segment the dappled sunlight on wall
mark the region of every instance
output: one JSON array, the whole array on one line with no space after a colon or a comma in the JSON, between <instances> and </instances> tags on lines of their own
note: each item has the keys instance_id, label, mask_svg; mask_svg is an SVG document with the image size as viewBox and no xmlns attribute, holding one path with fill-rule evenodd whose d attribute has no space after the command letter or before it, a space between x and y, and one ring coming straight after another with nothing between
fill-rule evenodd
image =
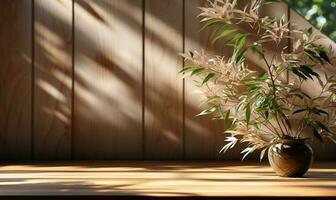
<instances>
[{"instance_id":1,"label":"dappled sunlight on wall","mask_svg":"<svg viewBox=\"0 0 336 200\"><path fill-rule=\"evenodd\" d=\"M182 1L177 0L167 1L158 1L152 0L146 2L145 15L145 80L144 84L145 90L145 132L146 154L148 158L160 158L175 159L182 158L182 125L183 116L182 111L183 102L182 98L182 79L177 75L182 66L182 58L178 57L178 53L183 51L182 46L183 41L182 28Z\"/></svg>"},{"instance_id":2,"label":"dappled sunlight on wall","mask_svg":"<svg viewBox=\"0 0 336 200\"><path fill-rule=\"evenodd\" d=\"M55 1L49 2L42 0L35 0L34 27L34 31L35 35L34 40L34 89L34 103L33 107L34 135L33 139L34 153L34 157L41 159L49 159L54 158L59 159L70 158L71 119L72 73L72 37L71 30L72 24L71 17L72 3L68 0Z\"/></svg>"},{"instance_id":3,"label":"dappled sunlight on wall","mask_svg":"<svg viewBox=\"0 0 336 200\"><path fill-rule=\"evenodd\" d=\"M75 153L76 157L83 158L116 158L120 159L124 158L137 158L141 157L142 117L142 34L141 23L134 26L130 26L134 23L140 23L134 20L142 18L141 5L141 1L121 2L100 0L102 1L76 1L75 8L75 84L74 88L75 94L74 121ZM120 3L125 7L129 4L130 12L125 14L117 8Z\"/></svg>"},{"instance_id":4,"label":"dappled sunlight on wall","mask_svg":"<svg viewBox=\"0 0 336 200\"><path fill-rule=\"evenodd\" d=\"M218 153L225 142L223 132L226 128L222 122L212 120L210 116L195 117L200 111L201 95L194 92L197 88L190 79L185 79L178 73L183 66L183 59L177 54L191 50L205 49L207 53L230 56L230 48L221 43L215 44L211 43L210 31L198 32L201 25L197 16L199 12L198 7L206 5L204 0L62 0L55 1L36 0L32 10L31 0L20 1L16 0L5 0L14 13L1 12L0 16L17 26L6 30L6 24L0 28L4 34L0 44L0 64L7 67L0 67L0 114L1 152L4 158L19 154L25 158L46 159L203 159L241 159L239 148L222 155ZM266 9L264 14L287 14L287 5L282 5L276 8ZM262 71L263 67L256 56L248 55L247 59L253 68ZM317 93L319 88L311 84L307 89ZM14 153L17 145L24 146L20 153ZM278 49L272 46L268 48L276 53ZM16 46L11 41L16 41Z\"/></svg>"}]
</instances>

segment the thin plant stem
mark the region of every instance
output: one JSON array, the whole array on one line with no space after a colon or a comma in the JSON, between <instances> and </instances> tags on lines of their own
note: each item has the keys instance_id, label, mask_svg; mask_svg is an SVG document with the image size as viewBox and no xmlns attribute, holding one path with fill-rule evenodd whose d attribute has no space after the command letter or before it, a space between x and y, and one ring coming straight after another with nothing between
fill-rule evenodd
<instances>
[{"instance_id":1,"label":"thin plant stem","mask_svg":"<svg viewBox=\"0 0 336 200\"><path fill-rule=\"evenodd\" d=\"M262 56L264 61L267 66L268 70L271 80L272 87L273 89L272 91L273 95L274 100L276 96L276 90L275 83L273 77L274 79L272 72L271 67L267 60L265 56L264 55ZM275 118L278 125L282 133L282 136L285 136L286 134L284 130L282 128L279 121L277 114L275 114Z\"/></svg>"}]
</instances>

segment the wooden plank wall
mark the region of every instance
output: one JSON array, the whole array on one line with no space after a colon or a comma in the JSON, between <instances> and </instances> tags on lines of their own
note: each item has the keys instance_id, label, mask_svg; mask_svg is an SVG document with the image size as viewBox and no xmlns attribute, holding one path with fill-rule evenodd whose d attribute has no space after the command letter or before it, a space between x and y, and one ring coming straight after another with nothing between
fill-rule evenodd
<instances>
[{"instance_id":1,"label":"wooden plank wall","mask_svg":"<svg viewBox=\"0 0 336 200\"><path fill-rule=\"evenodd\" d=\"M32 69L32 4L30 0L6 0L1 2L0 11L0 157L3 159L29 159L31 156L32 132L32 107L31 103L32 95L31 79Z\"/></svg>"},{"instance_id":2,"label":"wooden plank wall","mask_svg":"<svg viewBox=\"0 0 336 200\"><path fill-rule=\"evenodd\" d=\"M142 35L142 0L123 1L117 0L77 0L75 4L75 23L74 27L75 43L74 110L74 157L80 159L139 159L142 155L142 65L143 60Z\"/></svg>"},{"instance_id":3,"label":"wooden plank wall","mask_svg":"<svg viewBox=\"0 0 336 200\"><path fill-rule=\"evenodd\" d=\"M145 122L144 127L145 135L144 140L145 146L145 156L149 159L181 159L183 155L183 92L183 84L178 72L183 67L183 60L178 55L179 52L183 52L183 1L179 0L162 1L154 0L147 0L145 3L145 47L144 62L145 66L144 87L144 93L145 97L144 106L145 112L144 118Z\"/></svg>"},{"instance_id":4,"label":"wooden plank wall","mask_svg":"<svg viewBox=\"0 0 336 200\"><path fill-rule=\"evenodd\" d=\"M239 148L224 155L217 154L224 143L223 124L212 120L208 117L194 117L199 111L200 97L192 92L195 88L189 79L183 80L178 72L183 66L183 59L177 55L184 51L203 48L209 52L228 56L228 49L221 45L212 45L209 39L209 32L199 32L198 7L205 5L205 0L62 0L55 1L34 0L2 0L0 10L0 160L12 159L16 160L29 159L43 160L50 159L122 159L217 160L222 159L231 160L240 159ZM264 12L288 15L288 6L283 4ZM323 159L336 158L330 154Z\"/></svg>"},{"instance_id":5,"label":"wooden plank wall","mask_svg":"<svg viewBox=\"0 0 336 200\"><path fill-rule=\"evenodd\" d=\"M34 103L33 107L34 119L34 158L39 159L66 159L70 158L71 138L72 82L72 44L73 40L72 31L72 2L68 0L53 1L35 0L34 25L35 30L34 45L34 95Z\"/></svg>"}]
</instances>

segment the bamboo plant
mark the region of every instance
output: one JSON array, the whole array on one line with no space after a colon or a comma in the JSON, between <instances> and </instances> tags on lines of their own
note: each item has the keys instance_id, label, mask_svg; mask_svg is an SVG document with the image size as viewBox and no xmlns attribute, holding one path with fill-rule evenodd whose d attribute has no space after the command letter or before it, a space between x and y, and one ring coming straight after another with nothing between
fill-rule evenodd
<instances>
[{"instance_id":1,"label":"bamboo plant","mask_svg":"<svg viewBox=\"0 0 336 200\"><path fill-rule=\"evenodd\" d=\"M292 24L289 29L289 22L283 17L260 16L260 9L265 5L274 2L265 0L252 0L241 9L237 4L237 0L215 0L208 2L208 6L200 8L201 12L199 16L203 25L201 31L208 29L212 30L211 41L226 45L232 51L230 56L213 55L207 54L204 50L198 51L191 51L183 56L186 61L181 73L191 76L195 83L205 96L206 109L199 113L199 116L212 114L214 119L222 120L228 128L224 132L228 134L225 140L227 143L220 152L225 152L229 149L234 147L238 142L246 144L246 148L242 151L243 159L248 155L256 150L261 150L260 158L262 159L269 146L284 138L290 138L295 139L309 137L316 139L322 142L326 139L336 142L336 76L323 73L327 69L332 68L335 58L330 56L333 52L331 46L328 50L317 43L324 38L313 34L313 28L302 29ZM255 54L263 62L266 70L262 71L252 70L246 56ZM309 83L319 84L320 92L315 95L310 94L305 91L303 86ZM280 51L276 53L271 53L266 46L273 46Z\"/></svg>"}]
</instances>

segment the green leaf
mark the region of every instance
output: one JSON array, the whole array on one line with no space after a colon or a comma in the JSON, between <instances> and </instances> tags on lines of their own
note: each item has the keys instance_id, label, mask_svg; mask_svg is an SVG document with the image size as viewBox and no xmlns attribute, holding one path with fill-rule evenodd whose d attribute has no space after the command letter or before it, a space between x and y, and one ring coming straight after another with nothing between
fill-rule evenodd
<instances>
[{"instance_id":1,"label":"green leaf","mask_svg":"<svg viewBox=\"0 0 336 200\"><path fill-rule=\"evenodd\" d=\"M201 116L210 114L216 111L218 109L215 107L214 107L207 109L202 111L202 112L195 116Z\"/></svg>"},{"instance_id":2,"label":"green leaf","mask_svg":"<svg viewBox=\"0 0 336 200\"><path fill-rule=\"evenodd\" d=\"M237 29L229 29L225 30L222 32L212 40L212 43L214 43L218 40L233 33L237 31Z\"/></svg>"},{"instance_id":3,"label":"green leaf","mask_svg":"<svg viewBox=\"0 0 336 200\"><path fill-rule=\"evenodd\" d=\"M183 73L184 74L188 72L193 71L193 70L199 68L195 65L186 65L186 67L185 65L183 69L179 71L179 73Z\"/></svg>"},{"instance_id":4,"label":"green leaf","mask_svg":"<svg viewBox=\"0 0 336 200\"><path fill-rule=\"evenodd\" d=\"M221 25L223 26L219 26L214 29L211 33L209 38L211 39L211 42L213 38L214 38L222 31L226 28L226 24Z\"/></svg>"},{"instance_id":5,"label":"green leaf","mask_svg":"<svg viewBox=\"0 0 336 200\"><path fill-rule=\"evenodd\" d=\"M320 56L315 53L315 52L308 49L304 49L304 52L308 55L311 60L317 60L323 64L323 61Z\"/></svg>"},{"instance_id":6,"label":"green leaf","mask_svg":"<svg viewBox=\"0 0 336 200\"><path fill-rule=\"evenodd\" d=\"M296 68L292 68L292 72L297 76L300 78L305 79L303 80L307 80L307 77L303 74Z\"/></svg>"},{"instance_id":7,"label":"green leaf","mask_svg":"<svg viewBox=\"0 0 336 200\"><path fill-rule=\"evenodd\" d=\"M307 65L301 65L300 67L301 71L305 71L307 73L312 75L316 77L319 77L319 74L313 71L311 67Z\"/></svg>"},{"instance_id":8,"label":"green leaf","mask_svg":"<svg viewBox=\"0 0 336 200\"><path fill-rule=\"evenodd\" d=\"M240 50L245 44L247 35L244 35L238 39L236 43L235 49L238 50Z\"/></svg>"},{"instance_id":9,"label":"green leaf","mask_svg":"<svg viewBox=\"0 0 336 200\"><path fill-rule=\"evenodd\" d=\"M245 118L246 116L246 121L247 127L249 125L251 113L251 109L250 104L247 104L246 107Z\"/></svg>"},{"instance_id":10,"label":"green leaf","mask_svg":"<svg viewBox=\"0 0 336 200\"><path fill-rule=\"evenodd\" d=\"M310 74L310 73L301 68L297 69L301 72L300 73L304 74L307 78L311 78L309 79L313 80L313 78Z\"/></svg>"},{"instance_id":11,"label":"green leaf","mask_svg":"<svg viewBox=\"0 0 336 200\"><path fill-rule=\"evenodd\" d=\"M219 96L213 96L207 99L207 103L209 104L220 98Z\"/></svg>"},{"instance_id":12,"label":"green leaf","mask_svg":"<svg viewBox=\"0 0 336 200\"><path fill-rule=\"evenodd\" d=\"M245 49L241 51L234 57L236 58L234 58L236 63L238 63L243 59L246 52L246 49Z\"/></svg>"},{"instance_id":13,"label":"green leaf","mask_svg":"<svg viewBox=\"0 0 336 200\"><path fill-rule=\"evenodd\" d=\"M228 121L230 114L230 110L229 110L225 113L224 120L224 125L226 125Z\"/></svg>"},{"instance_id":14,"label":"green leaf","mask_svg":"<svg viewBox=\"0 0 336 200\"><path fill-rule=\"evenodd\" d=\"M330 64L331 64L330 60L327 54L324 50L320 50L319 52L319 56L324 60Z\"/></svg>"},{"instance_id":15,"label":"green leaf","mask_svg":"<svg viewBox=\"0 0 336 200\"><path fill-rule=\"evenodd\" d=\"M203 68L198 68L194 70L193 70L191 74L191 76L196 75L198 75L204 72L206 70Z\"/></svg>"},{"instance_id":16,"label":"green leaf","mask_svg":"<svg viewBox=\"0 0 336 200\"><path fill-rule=\"evenodd\" d=\"M204 79L202 83L202 85L203 85L209 81L209 80L215 76L215 74L213 73L209 73Z\"/></svg>"},{"instance_id":17,"label":"green leaf","mask_svg":"<svg viewBox=\"0 0 336 200\"><path fill-rule=\"evenodd\" d=\"M209 19L209 21L208 19L200 29L199 32L203 31L205 29L210 26L215 24L219 22L224 22L222 20L218 19Z\"/></svg>"}]
</instances>

